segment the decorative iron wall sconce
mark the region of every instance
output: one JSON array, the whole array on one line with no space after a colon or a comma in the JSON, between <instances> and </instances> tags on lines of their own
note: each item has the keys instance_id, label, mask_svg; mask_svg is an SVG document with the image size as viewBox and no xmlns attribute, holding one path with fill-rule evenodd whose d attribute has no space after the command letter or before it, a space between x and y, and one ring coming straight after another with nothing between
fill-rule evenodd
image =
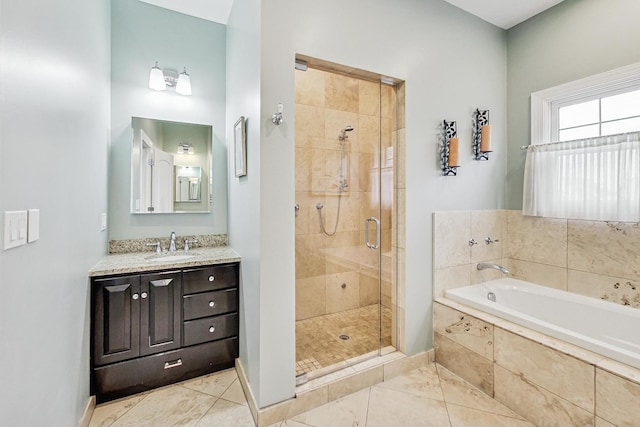
<instances>
[{"instance_id":1,"label":"decorative iron wall sconce","mask_svg":"<svg viewBox=\"0 0 640 427\"><path fill-rule=\"evenodd\" d=\"M455 121L448 122L444 119L443 124L444 127L443 132L443 144L441 148L441 152L442 174L445 176L456 176L459 165L459 139L457 136L457 125Z\"/></svg>"},{"instance_id":2,"label":"decorative iron wall sconce","mask_svg":"<svg viewBox=\"0 0 640 427\"><path fill-rule=\"evenodd\" d=\"M489 123L489 110L482 110L476 109L474 113L473 124L473 133L472 137L473 141L473 148L474 160L489 160L489 154L491 151L491 127Z\"/></svg>"}]
</instances>

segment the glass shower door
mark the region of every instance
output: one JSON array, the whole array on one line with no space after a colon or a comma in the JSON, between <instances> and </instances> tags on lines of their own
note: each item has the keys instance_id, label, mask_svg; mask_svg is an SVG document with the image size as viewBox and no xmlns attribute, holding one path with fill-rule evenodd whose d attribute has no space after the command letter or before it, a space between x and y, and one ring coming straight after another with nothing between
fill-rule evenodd
<instances>
[{"instance_id":1,"label":"glass shower door","mask_svg":"<svg viewBox=\"0 0 640 427\"><path fill-rule=\"evenodd\" d=\"M394 173L392 136L395 95L393 87L356 77L310 68L306 71L296 70L296 370L298 376L311 378L329 373L379 355L382 347L391 345L392 261L391 247Z\"/></svg>"}]
</instances>

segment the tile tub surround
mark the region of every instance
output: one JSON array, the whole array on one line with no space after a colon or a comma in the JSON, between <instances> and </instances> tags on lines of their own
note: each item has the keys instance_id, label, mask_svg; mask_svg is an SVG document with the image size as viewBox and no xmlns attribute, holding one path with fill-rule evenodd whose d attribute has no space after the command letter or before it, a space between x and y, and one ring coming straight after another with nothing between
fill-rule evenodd
<instances>
[{"instance_id":1,"label":"tile tub surround","mask_svg":"<svg viewBox=\"0 0 640 427\"><path fill-rule=\"evenodd\" d=\"M444 298L438 298L434 305L434 327L436 362L475 385L479 382L478 371L486 373L483 385L491 379L492 385L479 388L534 424L542 425L631 425L640 418L640 371L583 349Z\"/></svg>"},{"instance_id":2,"label":"tile tub surround","mask_svg":"<svg viewBox=\"0 0 640 427\"><path fill-rule=\"evenodd\" d=\"M434 231L433 236L434 268L433 277L434 299L444 296L445 290L500 278L501 274L494 270L477 271L476 264L482 261L499 263L509 269L511 277L558 289L633 307L640 309L640 224L599 221L572 220L523 216L520 211L510 210L492 211L434 212ZM495 236L501 236L499 244L485 245L483 238ZM468 247L468 240L473 238L479 244Z\"/></svg>"},{"instance_id":3,"label":"tile tub surround","mask_svg":"<svg viewBox=\"0 0 640 427\"><path fill-rule=\"evenodd\" d=\"M167 236L149 238L118 240L109 240L108 254L121 254L139 252L148 252L153 249L145 245L150 244L154 244L159 241L165 251L169 246L169 237ZM227 234L209 234L205 235L176 236L176 246L181 249L184 248L184 242L187 240L196 240L199 242L192 244L192 249L204 247L209 247L226 246L228 243Z\"/></svg>"},{"instance_id":4,"label":"tile tub surround","mask_svg":"<svg viewBox=\"0 0 640 427\"><path fill-rule=\"evenodd\" d=\"M147 258L156 256L155 252L133 253L108 255L102 258L89 272L90 277L114 275L116 274L137 273L149 271L155 271L176 268L195 267L204 265L219 264L234 262L240 262L241 258L234 250L227 246L216 247L197 248L185 253L183 250L179 250L174 253L162 254L167 256L176 255L193 255L193 258L178 261L154 262Z\"/></svg>"}]
</instances>

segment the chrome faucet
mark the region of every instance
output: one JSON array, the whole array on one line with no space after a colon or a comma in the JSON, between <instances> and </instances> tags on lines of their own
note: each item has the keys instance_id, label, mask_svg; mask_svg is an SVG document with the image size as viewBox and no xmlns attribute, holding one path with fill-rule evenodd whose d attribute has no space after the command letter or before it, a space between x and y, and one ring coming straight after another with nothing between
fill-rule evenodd
<instances>
[{"instance_id":1,"label":"chrome faucet","mask_svg":"<svg viewBox=\"0 0 640 427\"><path fill-rule=\"evenodd\" d=\"M507 274L509 274L509 272L506 268L496 264L483 262L477 264L477 270L491 269L495 269L506 275Z\"/></svg>"},{"instance_id":2,"label":"chrome faucet","mask_svg":"<svg viewBox=\"0 0 640 427\"><path fill-rule=\"evenodd\" d=\"M175 232L171 232L170 239L170 243L168 251L172 252L175 251L176 251L176 236Z\"/></svg>"}]
</instances>

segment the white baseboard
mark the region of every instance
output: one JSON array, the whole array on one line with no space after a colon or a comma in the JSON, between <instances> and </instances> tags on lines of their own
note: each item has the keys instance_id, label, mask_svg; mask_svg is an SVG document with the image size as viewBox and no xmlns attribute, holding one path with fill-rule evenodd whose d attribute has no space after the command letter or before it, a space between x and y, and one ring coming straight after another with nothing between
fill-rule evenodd
<instances>
[{"instance_id":1,"label":"white baseboard","mask_svg":"<svg viewBox=\"0 0 640 427\"><path fill-rule=\"evenodd\" d=\"M96 404L96 400L95 396L90 396L84 409L83 414L78 423L78 427L88 427L94 411Z\"/></svg>"}]
</instances>

